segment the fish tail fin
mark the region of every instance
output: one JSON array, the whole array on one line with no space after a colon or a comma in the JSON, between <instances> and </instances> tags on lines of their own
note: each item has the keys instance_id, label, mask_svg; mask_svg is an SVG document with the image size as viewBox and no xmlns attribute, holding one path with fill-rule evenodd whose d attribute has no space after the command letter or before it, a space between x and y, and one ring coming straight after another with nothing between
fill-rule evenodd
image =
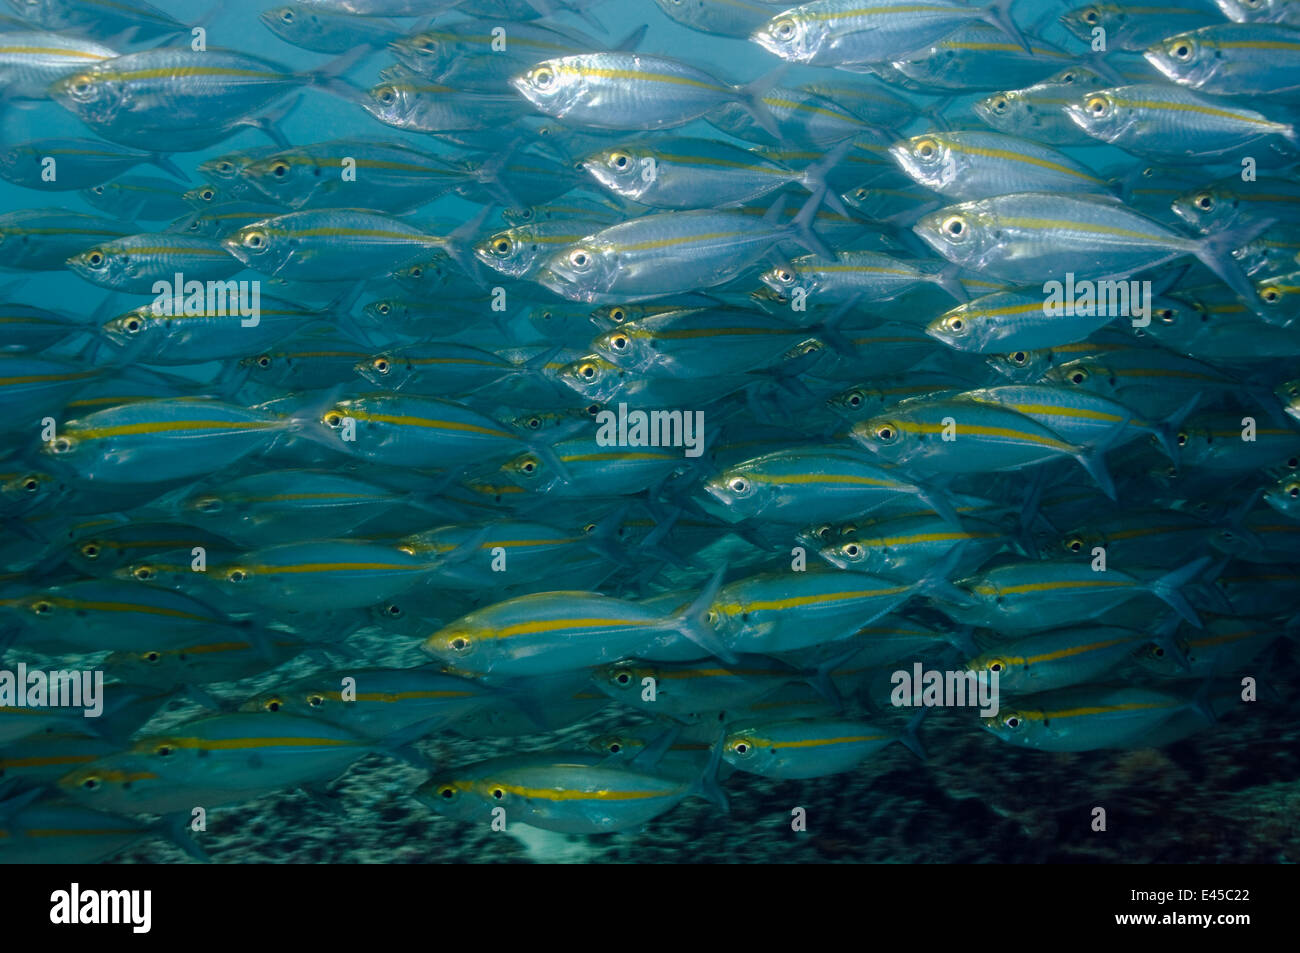
<instances>
[{"instance_id":1,"label":"fish tail fin","mask_svg":"<svg viewBox=\"0 0 1300 953\"><path fill-rule=\"evenodd\" d=\"M612 47L612 51L621 52L630 52L635 51L643 39L648 29L648 24L643 24L632 31Z\"/></svg>"},{"instance_id":2,"label":"fish tail fin","mask_svg":"<svg viewBox=\"0 0 1300 953\"><path fill-rule=\"evenodd\" d=\"M187 173L171 159L170 155L161 153L155 153L150 156L149 162L181 182L188 184L191 180Z\"/></svg>"},{"instance_id":3,"label":"fish tail fin","mask_svg":"<svg viewBox=\"0 0 1300 953\"><path fill-rule=\"evenodd\" d=\"M1015 0L996 0L984 8L982 19L986 22L1004 33L1013 40L1027 53L1033 54L1033 50L1030 44L1011 16L1011 8Z\"/></svg>"},{"instance_id":4,"label":"fish tail fin","mask_svg":"<svg viewBox=\"0 0 1300 953\"><path fill-rule=\"evenodd\" d=\"M960 280L963 269L960 265L953 263L944 267L930 276L928 280L945 291L953 298L961 303L969 302L969 296Z\"/></svg>"},{"instance_id":5,"label":"fish tail fin","mask_svg":"<svg viewBox=\"0 0 1300 953\"><path fill-rule=\"evenodd\" d=\"M1203 626L1194 609L1180 590L1195 578L1213 561L1211 557L1203 556L1160 577L1151 584L1151 592L1169 605L1182 617L1198 628Z\"/></svg>"},{"instance_id":6,"label":"fish tail fin","mask_svg":"<svg viewBox=\"0 0 1300 953\"><path fill-rule=\"evenodd\" d=\"M737 660L735 653L723 643L709 622L710 608L721 588L727 566L723 564L717 568L709 582L692 603L672 619L673 627L685 637L706 651L730 664L734 664Z\"/></svg>"},{"instance_id":7,"label":"fish tail fin","mask_svg":"<svg viewBox=\"0 0 1300 953\"><path fill-rule=\"evenodd\" d=\"M827 176L843 159L853 144L853 140L845 140L834 147L815 163L809 166L803 171L800 181L810 193L821 193L823 203L832 211L847 218L850 214L839 195L829 187Z\"/></svg>"},{"instance_id":8,"label":"fish tail fin","mask_svg":"<svg viewBox=\"0 0 1300 953\"><path fill-rule=\"evenodd\" d=\"M912 588L913 593L933 595L961 604L969 602L968 595L952 583L951 577L959 566L971 540L962 540L954 546L937 562L931 566Z\"/></svg>"},{"instance_id":9,"label":"fish tail fin","mask_svg":"<svg viewBox=\"0 0 1300 953\"><path fill-rule=\"evenodd\" d=\"M813 228L813 222L825 197L830 192L823 183L812 194L798 212L790 226L795 239L799 244L812 253L828 259L834 259L834 253L816 233Z\"/></svg>"},{"instance_id":10,"label":"fish tail fin","mask_svg":"<svg viewBox=\"0 0 1300 953\"><path fill-rule=\"evenodd\" d=\"M919 737L918 731L920 726L930 709L928 706L922 706L909 720L903 731L899 735L898 740L921 761L928 761L928 754Z\"/></svg>"},{"instance_id":11,"label":"fish tail fin","mask_svg":"<svg viewBox=\"0 0 1300 953\"><path fill-rule=\"evenodd\" d=\"M1117 491L1113 480L1105 461L1105 448L1094 448L1082 450L1074 455L1076 459L1083 468L1093 479L1105 495L1112 501L1117 500Z\"/></svg>"},{"instance_id":12,"label":"fish tail fin","mask_svg":"<svg viewBox=\"0 0 1300 953\"><path fill-rule=\"evenodd\" d=\"M711 748L709 760L695 785L695 790L699 795L717 806L724 814L729 812L729 805L725 793L717 781L727 734L726 726L722 724L719 728L719 737Z\"/></svg>"},{"instance_id":13,"label":"fish tail fin","mask_svg":"<svg viewBox=\"0 0 1300 953\"><path fill-rule=\"evenodd\" d=\"M764 94L778 83L789 69L790 64L786 63L779 66L749 83L734 88L737 99L748 111L761 128L779 141L783 138L776 120L763 99Z\"/></svg>"},{"instance_id":14,"label":"fish tail fin","mask_svg":"<svg viewBox=\"0 0 1300 953\"><path fill-rule=\"evenodd\" d=\"M156 834L174 845L200 863L210 863L211 859L191 835L189 829L189 817L182 812L165 816L152 827Z\"/></svg>"},{"instance_id":15,"label":"fish tail fin","mask_svg":"<svg viewBox=\"0 0 1300 953\"><path fill-rule=\"evenodd\" d=\"M260 131L279 147L288 150L292 145L280 127L281 123L292 113L303 100L302 93L292 97L260 116L241 121L235 125L247 125Z\"/></svg>"},{"instance_id":16,"label":"fish tail fin","mask_svg":"<svg viewBox=\"0 0 1300 953\"><path fill-rule=\"evenodd\" d=\"M959 516L942 489L919 487L918 498L949 524L957 528L962 528L963 525Z\"/></svg>"},{"instance_id":17,"label":"fish tail fin","mask_svg":"<svg viewBox=\"0 0 1300 953\"><path fill-rule=\"evenodd\" d=\"M355 103L365 102L365 93L353 84L342 77L363 58L369 55L371 48L363 43L347 51L307 74L306 78L310 85L328 92Z\"/></svg>"},{"instance_id":18,"label":"fish tail fin","mask_svg":"<svg viewBox=\"0 0 1300 953\"><path fill-rule=\"evenodd\" d=\"M1255 288L1242 268L1232 255L1235 250L1249 243L1275 224L1276 218L1253 221L1206 236L1200 240L1195 251L1196 257L1211 270L1234 291L1248 301L1255 301L1257 297Z\"/></svg>"},{"instance_id":19,"label":"fish tail fin","mask_svg":"<svg viewBox=\"0 0 1300 953\"><path fill-rule=\"evenodd\" d=\"M1176 465L1180 458L1180 450L1175 436L1177 429L1188 416L1194 411L1200 400L1201 396L1200 392L1195 392L1184 403L1164 419L1154 424L1152 430L1155 438L1170 461Z\"/></svg>"}]
</instances>

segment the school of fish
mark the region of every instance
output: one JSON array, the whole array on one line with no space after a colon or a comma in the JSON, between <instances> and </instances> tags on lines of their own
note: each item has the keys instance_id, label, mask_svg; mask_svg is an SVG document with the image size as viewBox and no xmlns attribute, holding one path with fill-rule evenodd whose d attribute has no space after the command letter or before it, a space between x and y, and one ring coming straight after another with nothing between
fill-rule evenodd
<instances>
[{"instance_id":1,"label":"school of fish","mask_svg":"<svg viewBox=\"0 0 1300 953\"><path fill-rule=\"evenodd\" d=\"M733 772L786 781L854 771L896 741L923 760L926 711L919 685L901 702L897 672L966 672L998 687L995 707L933 713L1041 753L1160 747L1251 714L1246 683L1262 682L1300 623L1300 19L1298 0L1187 0L1166 4L929 0L309 0L191 21L139 0L9 0L0 22L0 176L9 186L0 229L0 862L94 862L159 836L206 857L194 814L294 790L329 801L329 786L364 757L399 759L429 776L411 796L459 825L521 824L570 835L635 831L694 796L725 810ZM17 668L102 672L101 715L14 691ZM491 758L434 764L423 742L480 738ZM540 749L514 741L582 724L590 743ZM51 276L85 307L58 306L32 290ZM239 52L255 33L283 57ZM689 58L658 35L692 36Z\"/></svg>"}]
</instances>

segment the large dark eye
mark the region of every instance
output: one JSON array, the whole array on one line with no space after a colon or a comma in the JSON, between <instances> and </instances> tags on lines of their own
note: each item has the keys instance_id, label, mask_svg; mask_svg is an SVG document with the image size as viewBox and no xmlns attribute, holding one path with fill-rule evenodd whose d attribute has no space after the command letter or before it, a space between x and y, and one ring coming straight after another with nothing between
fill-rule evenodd
<instances>
[{"instance_id":1,"label":"large dark eye","mask_svg":"<svg viewBox=\"0 0 1300 953\"><path fill-rule=\"evenodd\" d=\"M105 259L103 254L97 251L89 254L87 258L88 264L96 268L101 266Z\"/></svg>"},{"instance_id":2,"label":"large dark eye","mask_svg":"<svg viewBox=\"0 0 1300 953\"><path fill-rule=\"evenodd\" d=\"M288 163L281 161L273 164L270 168L271 174L278 178L284 178L290 171L290 167Z\"/></svg>"},{"instance_id":3,"label":"large dark eye","mask_svg":"<svg viewBox=\"0 0 1300 953\"><path fill-rule=\"evenodd\" d=\"M504 790L500 788L494 788L491 792L492 797L495 799L500 800L504 798L505 794Z\"/></svg>"},{"instance_id":4,"label":"large dark eye","mask_svg":"<svg viewBox=\"0 0 1300 953\"><path fill-rule=\"evenodd\" d=\"M620 685L628 685L631 681L631 676L625 672L620 672L616 677L616 682Z\"/></svg>"},{"instance_id":5,"label":"large dark eye","mask_svg":"<svg viewBox=\"0 0 1300 953\"><path fill-rule=\"evenodd\" d=\"M453 799L455 793L453 788L447 787L442 787L439 792L440 796L444 799Z\"/></svg>"}]
</instances>

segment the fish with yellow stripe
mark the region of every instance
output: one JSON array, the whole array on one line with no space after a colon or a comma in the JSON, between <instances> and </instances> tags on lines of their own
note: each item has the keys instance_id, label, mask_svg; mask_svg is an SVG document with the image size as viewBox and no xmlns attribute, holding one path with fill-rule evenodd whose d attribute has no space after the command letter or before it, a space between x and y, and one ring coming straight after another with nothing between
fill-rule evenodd
<instances>
[{"instance_id":1,"label":"fish with yellow stripe","mask_svg":"<svg viewBox=\"0 0 1300 953\"><path fill-rule=\"evenodd\" d=\"M332 780L361 758L371 753L394 754L396 750L322 720L298 715L265 712L207 715L178 724L167 732L140 737L126 749L71 771L58 780L59 790L83 806L115 813L187 814L196 807L210 808L236 804L295 786Z\"/></svg>"},{"instance_id":2,"label":"fish with yellow stripe","mask_svg":"<svg viewBox=\"0 0 1300 953\"><path fill-rule=\"evenodd\" d=\"M345 668L313 674L255 695L240 705L240 712L267 712L327 720L367 737L382 738L421 723L431 732L497 703L503 692L480 681L446 674L433 665L409 669Z\"/></svg>"},{"instance_id":3,"label":"fish with yellow stripe","mask_svg":"<svg viewBox=\"0 0 1300 953\"><path fill-rule=\"evenodd\" d=\"M631 760L605 757L593 752L583 752L509 756L432 777L416 791L417 799L440 813L459 820L491 824L496 808L502 808L507 828L513 822L569 834L604 834L636 829L673 808L688 797L698 795L725 806L725 796L715 782L718 759L715 755L700 777L687 777L667 765L656 768L638 762L659 763L663 753L651 747Z\"/></svg>"},{"instance_id":4,"label":"fish with yellow stripe","mask_svg":"<svg viewBox=\"0 0 1300 953\"><path fill-rule=\"evenodd\" d=\"M890 731L865 722L851 719L805 718L786 721L750 721L737 725L729 725L723 748L723 758L738 770L772 779L804 779L822 777L854 770L863 761L895 741L901 743L920 759L927 759L915 732L920 718L915 716L903 732Z\"/></svg>"},{"instance_id":5,"label":"fish with yellow stripe","mask_svg":"<svg viewBox=\"0 0 1300 953\"><path fill-rule=\"evenodd\" d=\"M1213 560L1205 555L1156 578L1144 578L1116 568L1094 569L1091 558L1066 561L1017 561L998 565L955 583L956 593L947 590L941 594L943 612L955 620L1008 633L1026 634L1098 618L1111 609L1144 595L1154 595L1194 625L1200 626L1199 618L1181 590L1203 573ZM945 601L961 592L959 604Z\"/></svg>"},{"instance_id":6,"label":"fish with yellow stripe","mask_svg":"<svg viewBox=\"0 0 1300 953\"><path fill-rule=\"evenodd\" d=\"M720 587L725 567L721 567L694 601L674 612L594 592L542 592L510 599L473 612L429 635L421 645L426 653L444 662L452 672L480 675L543 675L584 668L640 655L655 646L678 644L687 639L706 653L728 660L735 656L716 636L708 614Z\"/></svg>"},{"instance_id":7,"label":"fish with yellow stripe","mask_svg":"<svg viewBox=\"0 0 1300 953\"><path fill-rule=\"evenodd\" d=\"M962 667L972 672L997 674L999 690L1015 694L1028 694L1104 680L1125 665L1133 662L1136 654L1150 643L1150 637L1142 632L1113 626L1083 625L1054 630L1011 641L999 641L983 653L967 661Z\"/></svg>"},{"instance_id":8,"label":"fish with yellow stripe","mask_svg":"<svg viewBox=\"0 0 1300 953\"><path fill-rule=\"evenodd\" d=\"M1217 719L1204 700L1168 691L1137 686L1090 685L1064 689L1018 700L1013 707L1004 705L997 715L981 719L981 727L1001 740L1019 747L1058 752L1074 752L1113 748L1130 749L1152 746L1152 735L1175 717L1188 715L1203 725L1213 724Z\"/></svg>"}]
</instances>

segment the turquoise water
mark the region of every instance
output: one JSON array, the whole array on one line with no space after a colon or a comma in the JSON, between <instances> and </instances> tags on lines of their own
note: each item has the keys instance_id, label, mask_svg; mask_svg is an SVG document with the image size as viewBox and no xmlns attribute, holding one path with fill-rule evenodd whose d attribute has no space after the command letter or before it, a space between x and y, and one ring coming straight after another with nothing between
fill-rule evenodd
<instances>
[{"instance_id":1,"label":"turquoise water","mask_svg":"<svg viewBox=\"0 0 1300 953\"><path fill-rule=\"evenodd\" d=\"M0 337L11 362L49 358L104 378L40 408L80 449L62 459L21 394L3 405L16 422L2 431L4 667L107 671L102 722L58 712L32 730L11 725L49 710L4 711L0 830L127 824L127 836L0 846L7 862L447 862L669 862L1294 861L1296 555L1296 515L1257 496L1296 473L1293 329L1281 323L1274 356L1246 356L1135 336L1128 316L1063 338L1030 369L1088 356L1104 369L1123 347L1162 361L1199 360L1215 379L1186 385L1186 362L1112 391L1132 426L1186 447L1176 472L1150 435L1102 449L1023 423L1056 456L1046 462L960 441L968 423L1003 430L1011 418L967 403L955 422L960 466L866 452L832 402L855 389L916 386L923 400L1016 382L1071 390L1069 378L1006 374L921 332L962 299L1017 286L975 265L893 295L812 302L813 317L756 301L760 274L810 252L784 239L757 249L723 280L682 288L674 265L663 268L672 295L570 301L532 280L505 280L464 254L441 285L412 287L392 275L419 250L356 280L285 285L252 268L233 277L261 281L263 294L318 308L329 332L186 362L139 361L96 326L151 299L97 287L69 270L9 270L5 301L49 309L82 326L40 353ZM700 303L732 331L652 372L625 364L624 386L657 377L648 401L624 389L604 405L702 414L705 452L662 451L650 470L626 441L593 465L592 396L559 377L582 366L612 323L584 325L593 309ZM454 161L483 161L545 121L535 114L488 132L477 150L383 125L358 105L394 58L378 48L345 70L352 91L309 88L278 130L294 146L340 139L397 142ZM686 61L733 85L752 82L781 63L755 43L683 28L648 0L610 0L539 21L616 42L644 23L638 52ZM905 487L889 504L833 503L799 489L825 476L824 460L791 479L793 500L751 514L717 494L749 460L793 449L842 455ZM989 724L949 698L917 724L893 691L895 673L982 671L1000 656L1006 678L1029 657L1047 681L1008 683ZM206 44L264 58L305 75L334 60L284 43L258 21L263 4L170 4L166 12L187 24L205 16ZM390 391L317 352L345 344L360 362L411 352L447 356L448 342L489 352L507 371L460 388L435 372ZM919 110L895 129L863 129L859 141L881 147L937 128L984 130L971 105L999 89L995 78L967 92L886 88ZM937 273L947 264L910 230L919 214L957 201L916 190L927 206L847 235L823 218L812 227L831 250L880 249ZM876 556L952 530L951 509L998 542L929 552L871 576L829 564L816 549L857 540ZM218 413L255 413L257 423L168 433L154 404L131 405L114 383L153 369L153 396L200 397ZM339 440L328 417L368 410L347 400L369 392L452 401L367 411L424 421L396 450L376 428ZM55 101L12 101L3 114L4 145L95 134ZM1211 271L1186 259L1136 273L1188 309L1234 303ZM1074 64L1138 70L1140 58L1092 56L1055 18L1065 5L1023 2L1012 9L1019 27L1078 56ZM379 500L353 522L303 506L325 473L366 482ZM474 220L490 197L482 191L414 205L398 224L440 234ZM171 153L165 135L150 143L201 185L200 162L271 144L248 128L200 151ZM1154 165L1149 158L1102 143L1060 149L1110 181ZM77 194L0 183L0 211L52 207L99 214ZM274 471L280 482L234 497L252 516L244 523L184 504ZM654 134L552 126L565 159ZM397 297L430 309L404 331L363 317L364 305ZM459 414L456 433L493 428L498 444L429 443L445 414ZM1237 154L1178 164L1200 186L1237 171ZM1224 425L1257 416L1265 444L1224 451ZM793 66L779 84L877 80L827 68ZM78 421L102 405L147 436L109 435ZM699 119L661 133L754 147ZM1095 558L1105 548L1121 598L1086 574L1059 580ZM531 651L493 653L518 631L562 634ZM743 331L776 326L787 347L751 351ZM1076 459L1103 457L1116 489L1108 496ZM551 477L566 458L572 471L542 489L520 468L528 456ZM1249 277L1262 287L1297 270L1279 257ZM870 337L881 324L912 334L915 353ZM503 199L477 225L474 242L505 228ZM602 213L601 228L659 211L627 205ZM236 228L289 212L266 203L231 220ZM510 547L540 525L555 536L531 554ZM790 141L797 169L831 150ZM1178 236L1194 233L1172 214L1142 206ZM855 186L839 162L830 177L845 201ZM610 197L575 168L574 192ZM809 194L794 186L779 193L790 214ZM1008 587L1004 602L974 604L995 582ZM266 548L294 544L289 573ZM903 530L879 520L906 515L931 519ZM360 701L327 697L352 677ZM350 195L368 209L364 168ZM114 622L128 596L147 608ZM1285 215L1270 234L1289 240L1294 219ZM185 564L203 546L213 572ZM892 168L872 188L907 185ZM1290 111L1244 98L1280 122ZM1293 163L1267 171L1294 186ZM21 487L33 473L41 490L32 502ZM1061 257L1041 280L1075 266ZM415 715L383 708L429 703ZM1041 350L1012 341L1002 354ZM127 175L165 175L146 163ZM761 214L775 192L747 204Z\"/></svg>"}]
</instances>

